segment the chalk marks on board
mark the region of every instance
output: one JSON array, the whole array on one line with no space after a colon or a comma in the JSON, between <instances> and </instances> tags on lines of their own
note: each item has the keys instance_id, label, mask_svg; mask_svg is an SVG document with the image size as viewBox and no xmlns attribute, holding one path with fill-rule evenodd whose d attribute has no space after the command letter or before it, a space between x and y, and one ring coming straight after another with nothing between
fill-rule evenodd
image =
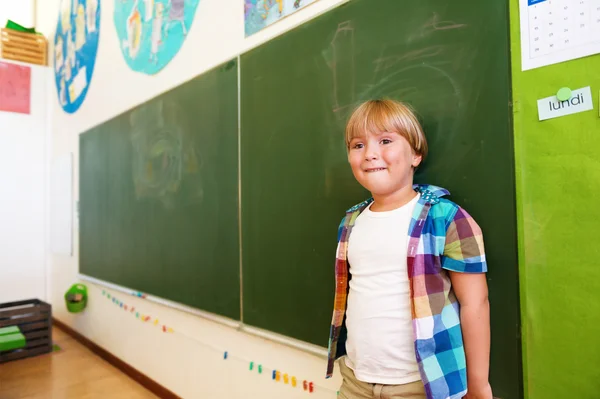
<instances>
[{"instance_id":1,"label":"chalk marks on board","mask_svg":"<svg viewBox=\"0 0 600 399\"><path fill-rule=\"evenodd\" d=\"M335 196L336 191L340 190L339 186L342 182L337 177L346 170L345 155L343 149L343 137L339 133L346 121L356 101L356 66L355 43L355 29L352 21L348 20L339 23L327 45L321 52L320 63L324 61L331 72L332 85L331 100L331 109L328 104L324 110L333 114L333 123L336 127L329 130L327 146L330 156L325 158L324 170L325 170L323 195L327 198L331 198ZM346 184L353 184L352 180L346 180Z\"/></svg>"},{"instance_id":2,"label":"chalk marks on board","mask_svg":"<svg viewBox=\"0 0 600 399\"><path fill-rule=\"evenodd\" d=\"M412 105L423 120L430 144L459 137L461 133L460 125L466 117L468 99L464 95L470 88L460 86L460 78L476 53L476 49L462 45L460 40L449 42L447 38L449 34L461 35L468 25L436 13L432 13L419 20L415 20L401 28L395 27L392 34L407 38L396 42L392 45L372 43L375 51L356 53L356 44L364 40L354 21L346 20L333 27L321 55L330 72L331 102L331 111L338 127L342 128L355 106L365 100L386 97L404 101ZM358 82L357 69L372 71L369 77ZM457 64L457 57L464 63Z\"/></svg>"},{"instance_id":3,"label":"chalk marks on board","mask_svg":"<svg viewBox=\"0 0 600 399\"><path fill-rule=\"evenodd\" d=\"M130 118L130 136L132 147L132 175L137 199L149 198L158 200L167 208L173 207L183 190L185 202L201 202L204 195L202 180L200 176L200 170L202 166L201 157L191 137L186 133L185 124L182 123L181 112L175 103L161 100L132 112ZM181 189L185 183L185 190Z\"/></svg>"},{"instance_id":4,"label":"chalk marks on board","mask_svg":"<svg viewBox=\"0 0 600 399\"><path fill-rule=\"evenodd\" d=\"M421 28L415 30L413 34L408 35L408 43L416 39L422 38L427 36L438 31L442 31L467 28L467 24L462 23L458 23L454 21L450 20L441 20L438 14L434 12L431 18L424 23Z\"/></svg>"},{"instance_id":5,"label":"chalk marks on board","mask_svg":"<svg viewBox=\"0 0 600 399\"><path fill-rule=\"evenodd\" d=\"M344 110L355 102L355 81L356 77L355 64L355 48L354 29L352 21L345 21L337 25L337 29L330 43L329 47L322 52L323 57L331 70L333 75L333 111L339 116L344 114Z\"/></svg>"},{"instance_id":6,"label":"chalk marks on board","mask_svg":"<svg viewBox=\"0 0 600 399\"><path fill-rule=\"evenodd\" d=\"M388 96L398 95L402 98L407 98L406 94L413 93L416 88L414 84L420 80L410 80L411 75L423 73L419 69L429 69L432 76L437 82L440 78L454 87L453 92L460 97L460 91L451 75L445 71L436 58L444 56L444 47L440 45L429 46L424 48L410 48L414 46L400 45L390 48L384 45L381 51L381 55L372 61L374 74L371 82L362 91L357 92L356 74L355 29L352 21L344 21L338 25L328 45L322 52L323 59L331 71L332 87L332 109L335 114L343 119L347 117L348 109L355 106L357 102L383 95ZM448 21L440 21L439 16L435 15L423 25L423 29L442 30L462 28L467 25ZM419 72L411 72L415 67Z\"/></svg>"},{"instance_id":7,"label":"chalk marks on board","mask_svg":"<svg viewBox=\"0 0 600 399\"><path fill-rule=\"evenodd\" d=\"M431 46L426 48L409 51L405 53L388 55L383 55L372 62L375 66L374 70L376 73L384 71L392 68L396 65L401 63L424 59L431 57L434 57L440 54L442 50L442 46Z\"/></svg>"},{"instance_id":8,"label":"chalk marks on board","mask_svg":"<svg viewBox=\"0 0 600 399\"><path fill-rule=\"evenodd\" d=\"M467 27L467 24L459 23L455 23L457 22L449 20L443 21L439 21L439 15L434 12L432 18L425 26L429 27L430 26L437 31L441 30L458 29Z\"/></svg>"}]
</instances>

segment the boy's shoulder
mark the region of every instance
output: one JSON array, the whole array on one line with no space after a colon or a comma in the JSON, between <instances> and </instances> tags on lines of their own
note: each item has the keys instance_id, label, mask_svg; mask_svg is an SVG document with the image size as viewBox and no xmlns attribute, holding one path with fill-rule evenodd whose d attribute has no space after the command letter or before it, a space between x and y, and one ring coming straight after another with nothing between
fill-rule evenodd
<instances>
[{"instance_id":1,"label":"boy's shoulder","mask_svg":"<svg viewBox=\"0 0 600 399\"><path fill-rule=\"evenodd\" d=\"M428 218L435 220L445 220L446 228L459 212L460 206L447 198L445 198L451 194L447 189L432 185L424 184L414 184L413 189L421 194L418 204L422 206L428 203L430 204L430 209L428 213ZM348 217L355 217L363 211L373 200L373 198L369 198L357 204L347 210L338 227L338 241L339 241L345 224Z\"/></svg>"},{"instance_id":2,"label":"boy's shoulder","mask_svg":"<svg viewBox=\"0 0 600 399\"><path fill-rule=\"evenodd\" d=\"M451 220L460 208L460 206L446 197L451 195L447 189L431 185L418 185L415 189L421 192L421 196L425 203L429 202L431 205L429 216L436 219L441 218L447 219L447 222Z\"/></svg>"}]
</instances>

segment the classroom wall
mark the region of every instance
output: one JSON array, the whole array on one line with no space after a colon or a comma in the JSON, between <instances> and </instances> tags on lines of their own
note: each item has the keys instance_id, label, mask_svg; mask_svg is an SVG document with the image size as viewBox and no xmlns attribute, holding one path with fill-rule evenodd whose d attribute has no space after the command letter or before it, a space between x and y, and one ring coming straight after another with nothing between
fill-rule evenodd
<instances>
[{"instance_id":1,"label":"classroom wall","mask_svg":"<svg viewBox=\"0 0 600 399\"><path fill-rule=\"evenodd\" d=\"M600 334L600 295L597 288L600 280L600 247L594 243L600 211L597 205L600 198L600 119L598 115L600 82L600 55L593 56L523 72L521 68L518 0L511 0L511 19L514 127L519 234L519 254L523 335L523 347L525 399L571 398L586 399L597 398L600 378L598 338ZM565 86L575 89L591 86L594 104L594 111L538 122L536 100L555 95L558 89Z\"/></svg>"},{"instance_id":2,"label":"classroom wall","mask_svg":"<svg viewBox=\"0 0 600 399\"><path fill-rule=\"evenodd\" d=\"M0 27L6 27L7 18L26 27L32 27L35 23L35 0L0 0Z\"/></svg>"},{"instance_id":3,"label":"classroom wall","mask_svg":"<svg viewBox=\"0 0 600 399\"><path fill-rule=\"evenodd\" d=\"M595 365L600 354L600 347L594 344L600 332L600 300L595 287L600 276L597 245L587 243L587 237L594 237L595 222L600 216L596 203L600 193L597 183L600 174L598 102L600 55L526 72L520 71L518 0L511 0L511 22L517 199L519 218L519 253L523 333L525 398L594 398L600 371ZM63 292L77 280L77 234L75 230L74 256L53 255L48 258L52 289L50 294L55 316L160 383L184 397L235 398L239 397L286 398L304 397L304 394L250 373L243 358L284 370L302 379L315 380L333 391L316 391L316 398L334 398L339 379L323 382L324 360L165 307L117 294L122 300L184 332L190 339L158 332L125 313L116 311L113 303L102 295L102 289L90 284L90 302L85 314L75 316L68 314L62 305ZM172 63L156 76L140 75L129 70L121 56L112 21L113 1L103 2L101 37L95 73L87 99L75 115L66 115L57 104L55 88L50 96L52 111L52 137L51 158L73 151L76 166L78 161L78 135L84 131L308 19L342 2L338 0L322 0L249 39L243 38L242 9L238 0L202 0L187 41ZM595 102L595 111L544 122L537 122L536 100L554 94L562 85L576 88L591 85ZM45 0L37 3L37 28L53 39L60 0ZM221 347L238 356L223 362ZM77 167L75 173L74 200L78 197Z\"/></svg>"},{"instance_id":4,"label":"classroom wall","mask_svg":"<svg viewBox=\"0 0 600 399\"><path fill-rule=\"evenodd\" d=\"M0 173L0 241L2 250L0 252L0 303L33 298L46 299L46 272L45 268L46 232L46 204L47 174L46 162L47 136L50 132L47 128L47 90L49 73L47 68L31 65L31 105L30 114L23 114L0 111L0 136L1 140ZM1 62L12 64L18 63L0 59Z\"/></svg>"},{"instance_id":5,"label":"classroom wall","mask_svg":"<svg viewBox=\"0 0 600 399\"><path fill-rule=\"evenodd\" d=\"M334 398L341 381L337 375L331 380L325 380L325 359L237 331L176 310L109 290L105 291L143 313L160 319L161 323L172 326L178 333L166 334L119 309L102 293L103 289L89 283L89 306L83 314L72 315L65 310L63 295L70 285L78 281L78 218L74 210L74 255L48 255L51 285L50 300L53 305L54 316L156 381L184 398L260 398L301 398L309 395L300 388L293 389L288 385L274 383L269 376L259 377L256 370L249 372L249 361L296 376L299 381L314 381L317 385L311 397L318 399ZM78 199L79 134L271 38L343 2L343 0L321 0L248 39L244 39L243 16L243 3L238 0L202 0L198 7L195 21L180 52L166 68L153 77L135 73L128 68L121 54L112 18L114 1L103 1L98 55L90 89L82 106L74 115L67 114L59 107L54 86L50 104L52 111L52 131L51 160L71 152L74 158L74 201ZM53 41L60 0L45 0L37 5L37 28ZM222 349L229 351L229 359L224 362Z\"/></svg>"}]
</instances>

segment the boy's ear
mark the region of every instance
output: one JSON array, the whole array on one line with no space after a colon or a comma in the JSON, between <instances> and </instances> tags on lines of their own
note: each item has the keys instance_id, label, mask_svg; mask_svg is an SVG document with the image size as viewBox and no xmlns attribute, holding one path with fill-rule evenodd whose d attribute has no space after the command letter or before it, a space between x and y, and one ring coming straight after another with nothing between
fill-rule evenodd
<instances>
[{"instance_id":1,"label":"boy's ear","mask_svg":"<svg viewBox=\"0 0 600 399\"><path fill-rule=\"evenodd\" d=\"M414 154L413 155L413 159L412 166L415 168L419 166L422 161L422 155Z\"/></svg>"}]
</instances>

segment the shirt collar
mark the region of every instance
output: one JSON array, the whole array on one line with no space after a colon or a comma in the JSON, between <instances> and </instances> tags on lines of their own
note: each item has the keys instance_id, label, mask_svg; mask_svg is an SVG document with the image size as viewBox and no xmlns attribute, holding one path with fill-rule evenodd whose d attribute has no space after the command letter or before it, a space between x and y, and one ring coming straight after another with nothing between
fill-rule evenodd
<instances>
[{"instance_id":1,"label":"shirt collar","mask_svg":"<svg viewBox=\"0 0 600 399\"><path fill-rule=\"evenodd\" d=\"M419 202L424 203L436 204L439 203L441 197L448 195L450 195L450 193L447 189L432 185L424 184L425 185L414 184L413 189L422 194ZM362 212L369 204L373 202L373 198L372 197L360 203L355 205L346 211L346 213Z\"/></svg>"}]
</instances>

